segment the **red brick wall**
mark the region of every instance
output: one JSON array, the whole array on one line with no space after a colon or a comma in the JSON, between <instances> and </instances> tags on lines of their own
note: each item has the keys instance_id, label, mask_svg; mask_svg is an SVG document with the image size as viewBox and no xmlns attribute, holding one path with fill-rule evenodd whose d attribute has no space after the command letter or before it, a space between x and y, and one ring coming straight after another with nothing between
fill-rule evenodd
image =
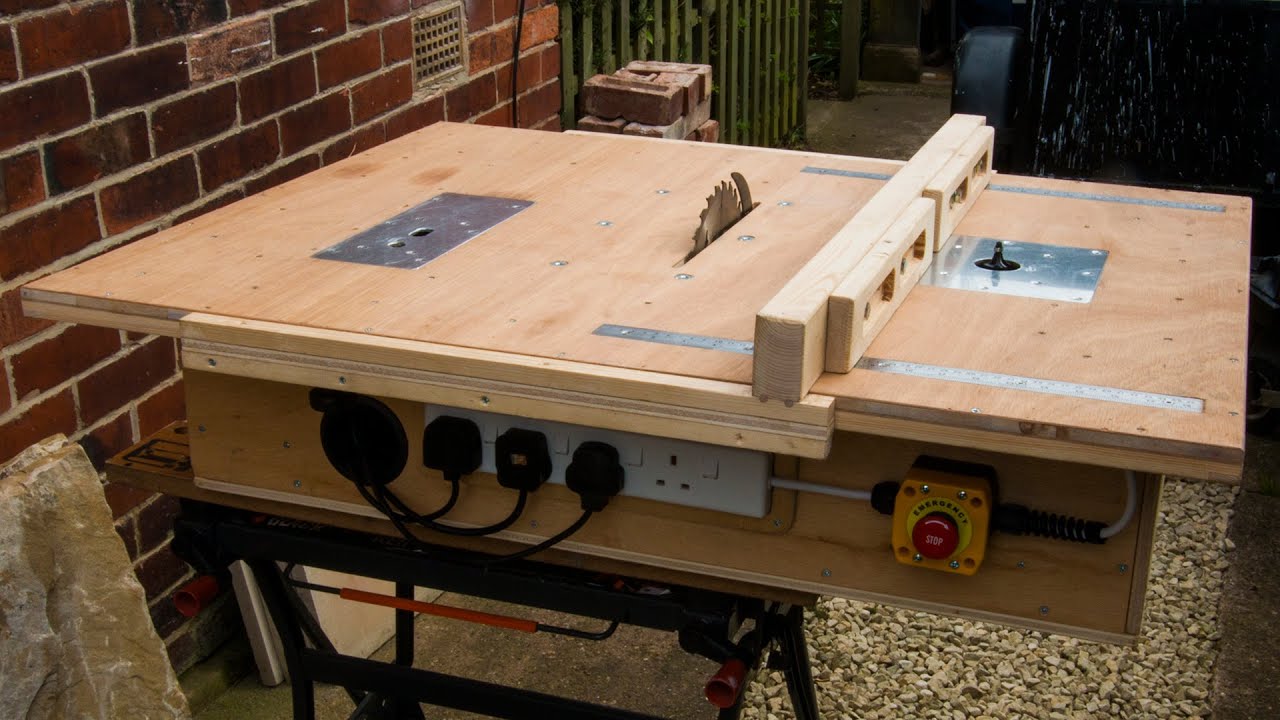
<instances>
[{"instance_id":1,"label":"red brick wall","mask_svg":"<svg viewBox=\"0 0 1280 720\"><path fill-rule=\"evenodd\" d=\"M0 461L49 434L61 432L83 442L98 461L184 415L174 340L24 318L18 289L27 282L440 120L511 125L511 62L517 0L465 0L470 52L469 78L445 91L414 91L410 18L425 0L0 0ZM153 618L179 670L191 664L206 644L192 639L194 627L175 614L166 599L188 572L167 549L176 501L108 484L106 495L152 605ZM559 131L558 9L552 0L526 0L519 79L521 126Z\"/></svg>"}]
</instances>

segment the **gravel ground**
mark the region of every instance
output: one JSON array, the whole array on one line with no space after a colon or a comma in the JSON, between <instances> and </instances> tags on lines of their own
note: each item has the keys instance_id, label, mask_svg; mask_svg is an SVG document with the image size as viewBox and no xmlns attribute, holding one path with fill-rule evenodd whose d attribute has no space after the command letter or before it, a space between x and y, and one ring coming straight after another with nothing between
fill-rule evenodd
<instances>
[{"instance_id":1,"label":"gravel ground","mask_svg":"<svg viewBox=\"0 0 1280 720\"><path fill-rule=\"evenodd\" d=\"M1211 686L1219 636L1218 605L1232 544L1226 533L1237 488L1207 483L1171 480L1164 487L1141 640L1133 647L1121 647L835 598L824 598L809 617L807 633L823 718L835 719L914 718L1185 718L1209 716ZM774 672L749 687L744 717L759 720L793 718L782 674Z\"/></svg>"}]
</instances>

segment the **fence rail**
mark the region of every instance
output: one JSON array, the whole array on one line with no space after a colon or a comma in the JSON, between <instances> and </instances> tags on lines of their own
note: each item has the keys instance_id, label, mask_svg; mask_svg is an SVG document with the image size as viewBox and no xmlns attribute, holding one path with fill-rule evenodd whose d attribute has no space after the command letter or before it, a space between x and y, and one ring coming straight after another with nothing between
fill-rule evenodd
<instances>
[{"instance_id":1,"label":"fence rail","mask_svg":"<svg viewBox=\"0 0 1280 720\"><path fill-rule=\"evenodd\" d=\"M811 7L811 62L816 64L813 68L816 72L838 79L839 95L841 99L851 99L856 95L860 69L861 42L869 15L867 0L809 0Z\"/></svg>"},{"instance_id":2,"label":"fence rail","mask_svg":"<svg viewBox=\"0 0 1280 720\"><path fill-rule=\"evenodd\" d=\"M712 117L720 121L722 142L767 146L778 145L804 124L808 72L809 0L560 0L562 126L576 127L578 92L584 80L598 73L611 73L635 59L711 64L714 69Z\"/></svg>"}]
</instances>

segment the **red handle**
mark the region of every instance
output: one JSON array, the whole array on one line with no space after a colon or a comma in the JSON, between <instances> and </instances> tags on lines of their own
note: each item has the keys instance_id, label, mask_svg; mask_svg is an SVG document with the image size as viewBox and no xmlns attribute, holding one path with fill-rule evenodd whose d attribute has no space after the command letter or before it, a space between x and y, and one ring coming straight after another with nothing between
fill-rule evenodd
<instances>
[{"instance_id":1,"label":"red handle","mask_svg":"<svg viewBox=\"0 0 1280 720\"><path fill-rule=\"evenodd\" d=\"M188 618L194 617L219 595L222 589L218 580L214 575L201 575L180 588L173 594L172 601L179 613Z\"/></svg>"},{"instance_id":2,"label":"red handle","mask_svg":"<svg viewBox=\"0 0 1280 720\"><path fill-rule=\"evenodd\" d=\"M728 709L734 706L742 690L748 666L740 660L735 658L727 661L722 665L718 672L709 679L705 686L705 695L709 702L720 709Z\"/></svg>"},{"instance_id":3,"label":"red handle","mask_svg":"<svg viewBox=\"0 0 1280 720\"><path fill-rule=\"evenodd\" d=\"M430 603L404 598L400 598L348 588L341 588L339 595L344 599L419 613L454 619L496 627L531 633L537 632L538 626L536 622L522 619Z\"/></svg>"}]
</instances>

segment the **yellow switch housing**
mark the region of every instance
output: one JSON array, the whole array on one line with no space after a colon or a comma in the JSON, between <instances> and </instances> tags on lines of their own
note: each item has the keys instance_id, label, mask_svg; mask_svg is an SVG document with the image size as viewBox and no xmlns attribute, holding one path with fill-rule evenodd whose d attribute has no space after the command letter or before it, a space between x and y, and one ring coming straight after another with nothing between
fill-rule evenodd
<instances>
[{"instance_id":1,"label":"yellow switch housing","mask_svg":"<svg viewBox=\"0 0 1280 720\"><path fill-rule=\"evenodd\" d=\"M895 556L900 563L964 575L973 575L979 568L985 555L993 496L994 470L986 466L922 457L912 466L900 487L894 505L892 539ZM920 521L934 514L943 516L953 523L958 539L955 549L944 557L929 557L928 547L923 554L913 541L913 532Z\"/></svg>"}]
</instances>

